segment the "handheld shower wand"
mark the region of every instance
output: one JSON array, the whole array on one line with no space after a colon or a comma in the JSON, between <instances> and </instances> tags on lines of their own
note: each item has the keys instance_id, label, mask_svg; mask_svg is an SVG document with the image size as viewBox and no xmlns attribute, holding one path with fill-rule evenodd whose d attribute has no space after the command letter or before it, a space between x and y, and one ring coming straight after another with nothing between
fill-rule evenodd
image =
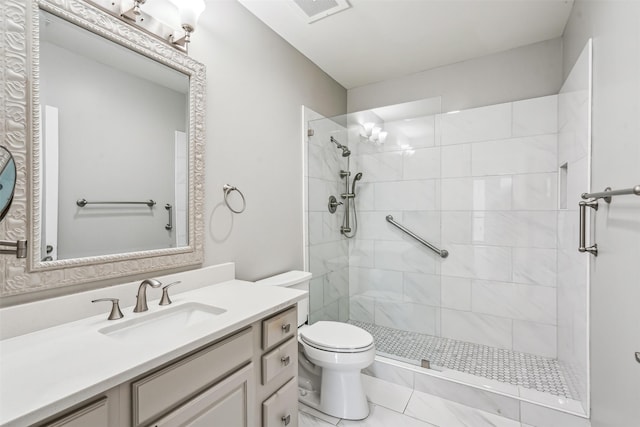
<instances>
[{"instance_id":1,"label":"handheld shower wand","mask_svg":"<svg viewBox=\"0 0 640 427\"><path fill-rule=\"evenodd\" d=\"M340 196L347 201L345 201L345 215L343 224L341 228L341 232L345 237L350 238L354 237L357 230L357 212L355 202L356 195L355 192L356 182L362 179L363 174L359 171L354 177L352 184L350 193L344 193ZM353 210L353 230L350 225L350 213L351 207ZM347 174L345 185L347 192L348 190L348 176Z\"/></svg>"},{"instance_id":2,"label":"handheld shower wand","mask_svg":"<svg viewBox=\"0 0 640 427\"><path fill-rule=\"evenodd\" d=\"M355 175L355 176L352 183L351 194L352 194L354 198L356 194L355 193L356 182L362 179L363 174L360 172Z\"/></svg>"}]
</instances>

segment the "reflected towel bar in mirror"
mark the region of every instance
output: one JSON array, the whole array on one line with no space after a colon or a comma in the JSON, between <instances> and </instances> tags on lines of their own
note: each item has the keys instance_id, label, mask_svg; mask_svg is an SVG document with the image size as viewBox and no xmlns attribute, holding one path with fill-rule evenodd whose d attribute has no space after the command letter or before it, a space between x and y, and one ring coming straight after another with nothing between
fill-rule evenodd
<instances>
[{"instance_id":1,"label":"reflected towel bar in mirror","mask_svg":"<svg viewBox=\"0 0 640 427\"><path fill-rule=\"evenodd\" d=\"M152 207L157 203L151 199L147 201L139 201L141 202L133 201L88 201L83 198L77 200L76 203L79 207L84 207L89 204L143 204Z\"/></svg>"}]
</instances>

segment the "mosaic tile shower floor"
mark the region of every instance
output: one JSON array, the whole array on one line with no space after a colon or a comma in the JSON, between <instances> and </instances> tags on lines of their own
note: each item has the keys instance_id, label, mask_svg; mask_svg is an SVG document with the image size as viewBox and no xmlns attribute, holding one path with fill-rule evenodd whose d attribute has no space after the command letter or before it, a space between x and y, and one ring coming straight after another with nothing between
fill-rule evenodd
<instances>
[{"instance_id":1,"label":"mosaic tile shower floor","mask_svg":"<svg viewBox=\"0 0 640 427\"><path fill-rule=\"evenodd\" d=\"M568 368L555 359L477 344L394 329L357 321L348 322L366 330L373 335L377 352L397 358L408 363L419 365L422 359L428 360L433 368L446 368L543 392L571 399L579 399L573 376Z\"/></svg>"}]
</instances>

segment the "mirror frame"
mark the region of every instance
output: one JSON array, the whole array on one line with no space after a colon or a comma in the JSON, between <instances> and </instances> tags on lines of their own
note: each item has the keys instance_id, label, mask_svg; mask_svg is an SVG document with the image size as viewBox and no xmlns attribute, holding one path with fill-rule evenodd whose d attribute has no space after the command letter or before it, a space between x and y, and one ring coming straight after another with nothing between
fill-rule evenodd
<instances>
[{"instance_id":1,"label":"mirror frame","mask_svg":"<svg viewBox=\"0 0 640 427\"><path fill-rule=\"evenodd\" d=\"M25 175L18 174L18 182L25 176L27 183L19 182L25 191L13 201L24 207L12 223L0 228L8 234L23 234L22 238L28 237L29 255L25 264L24 260L0 260L0 277L5 276L4 284L0 284L0 296L14 295L102 280L201 265L204 257L203 244L204 167L206 98L206 71L204 65L165 43L81 0L4 0L0 10L5 20L6 35L0 43L5 51L4 57L8 78L0 83L0 90L5 97L0 108L7 111L5 117L0 116L1 124L11 150L24 155L22 164L17 164L17 169L24 168ZM42 172L41 145L41 124L39 94L39 9L49 12L120 45L183 73L189 77L188 124L189 170L188 183L188 246L108 255L50 261L40 261L41 230L40 205Z\"/></svg>"}]
</instances>

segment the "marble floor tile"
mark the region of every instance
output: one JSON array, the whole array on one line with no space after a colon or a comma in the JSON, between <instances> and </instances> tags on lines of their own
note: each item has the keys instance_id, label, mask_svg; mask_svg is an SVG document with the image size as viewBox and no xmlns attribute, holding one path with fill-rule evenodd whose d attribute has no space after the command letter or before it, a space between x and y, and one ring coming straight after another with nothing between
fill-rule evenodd
<instances>
[{"instance_id":1,"label":"marble floor tile","mask_svg":"<svg viewBox=\"0 0 640 427\"><path fill-rule=\"evenodd\" d=\"M341 418L334 417L323 413L300 402L299 403L299 412L302 412L309 416L310 416L326 423L333 426L337 425ZM322 425L324 424L319 424Z\"/></svg>"},{"instance_id":2,"label":"marble floor tile","mask_svg":"<svg viewBox=\"0 0 640 427\"><path fill-rule=\"evenodd\" d=\"M405 415L416 418L440 427L521 427L520 422L469 407L428 394L416 391L415 390L406 409Z\"/></svg>"},{"instance_id":3,"label":"marble floor tile","mask_svg":"<svg viewBox=\"0 0 640 427\"><path fill-rule=\"evenodd\" d=\"M427 393L412 391L406 408L396 411L375 403L369 402L370 414L366 419L354 421L335 418L322 413L303 404L299 405L299 427L328 427L332 426L343 427L481 427L520 427L521 423L506 418L444 399ZM377 392L381 393L386 385L388 395L406 391L406 387L393 388L391 383L377 379L375 387L379 388ZM369 392L372 387L370 382L367 387Z\"/></svg>"},{"instance_id":4,"label":"marble floor tile","mask_svg":"<svg viewBox=\"0 0 640 427\"><path fill-rule=\"evenodd\" d=\"M299 411L298 416L298 427L328 427L335 426L335 424L331 424L327 422L313 416L302 411Z\"/></svg>"},{"instance_id":5,"label":"marble floor tile","mask_svg":"<svg viewBox=\"0 0 640 427\"><path fill-rule=\"evenodd\" d=\"M400 413L404 412L413 391L411 388L405 387L367 375L362 375L363 384L368 400L372 403L392 410Z\"/></svg>"},{"instance_id":6,"label":"marble floor tile","mask_svg":"<svg viewBox=\"0 0 640 427\"><path fill-rule=\"evenodd\" d=\"M365 420L356 421L342 420L338 423L338 427L346 427L350 426L359 427L438 427L434 425L408 416L377 405L371 405L370 414Z\"/></svg>"}]
</instances>

